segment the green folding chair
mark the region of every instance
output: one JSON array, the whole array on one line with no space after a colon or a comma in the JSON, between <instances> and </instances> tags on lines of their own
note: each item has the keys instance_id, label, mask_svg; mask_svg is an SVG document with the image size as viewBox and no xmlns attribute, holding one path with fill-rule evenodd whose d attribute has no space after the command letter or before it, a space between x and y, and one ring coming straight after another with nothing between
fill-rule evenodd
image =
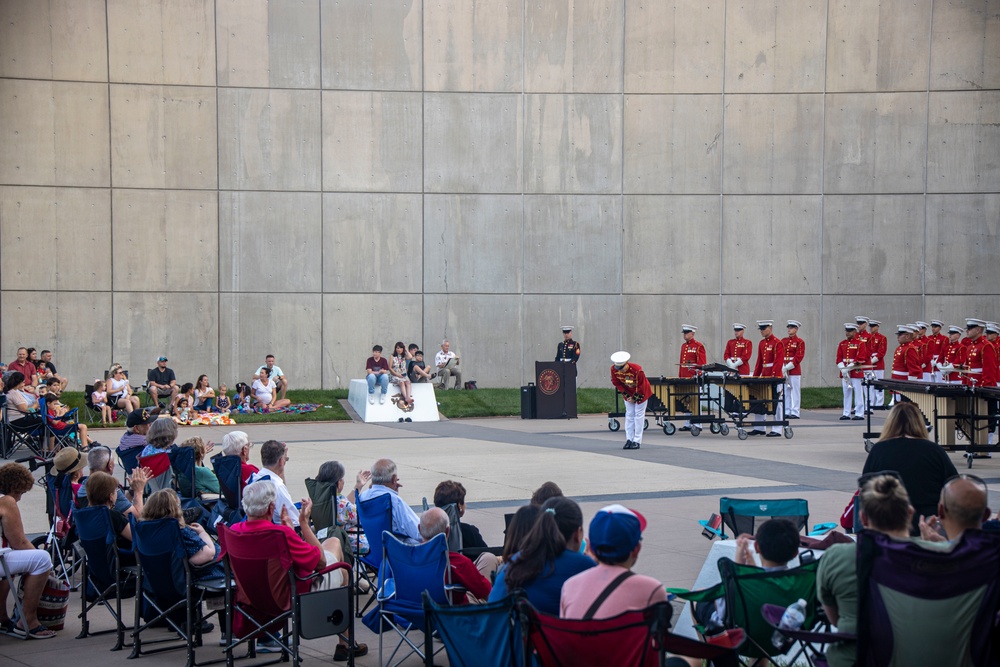
<instances>
[{"instance_id":1,"label":"green folding chair","mask_svg":"<svg viewBox=\"0 0 1000 667\"><path fill-rule=\"evenodd\" d=\"M705 521L699 521L705 530L718 536L722 539L729 539L744 533L754 535L760 524L769 519L776 518L786 519L792 522L798 530L805 532L808 527L809 512L807 499L769 499L762 500L721 497L719 513L723 525L719 528L714 528ZM731 535L725 534L725 527L732 531Z\"/></svg>"}]
</instances>

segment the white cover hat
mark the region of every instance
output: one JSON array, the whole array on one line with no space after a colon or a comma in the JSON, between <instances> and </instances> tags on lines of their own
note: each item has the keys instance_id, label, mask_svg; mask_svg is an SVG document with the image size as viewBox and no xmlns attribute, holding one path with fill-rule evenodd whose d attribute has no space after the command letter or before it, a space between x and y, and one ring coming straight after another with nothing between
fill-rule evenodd
<instances>
[{"instance_id":1,"label":"white cover hat","mask_svg":"<svg viewBox=\"0 0 1000 667\"><path fill-rule=\"evenodd\" d=\"M612 363L616 366L621 366L628 362L631 356L628 352L624 351L619 351L613 354L612 354L610 358Z\"/></svg>"},{"instance_id":2,"label":"white cover hat","mask_svg":"<svg viewBox=\"0 0 1000 667\"><path fill-rule=\"evenodd\" d=\"M787 323L787 327L792 327L799 328L801 327L801 323L799 321L795 320L788 320Z\"/></svg>"}]
</instances>

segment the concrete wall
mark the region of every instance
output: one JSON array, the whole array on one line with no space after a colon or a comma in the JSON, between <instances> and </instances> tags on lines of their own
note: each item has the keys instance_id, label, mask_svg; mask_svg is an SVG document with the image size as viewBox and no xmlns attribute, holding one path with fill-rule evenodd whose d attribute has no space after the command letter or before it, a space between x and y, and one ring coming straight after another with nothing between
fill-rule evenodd
<instances>
[{"instance_id":1,"label":"concrete wall","mask_svg":"<svg viewBox=\"0 0 1000 667\"><path fill-rule=\"evenodd\" d=\"M893 324L920 319L1000 318L1000 0L698 0L171 0L0 0L0 356L9 361L18 345L53 348L60 370L80 386L116 360L142 373L163 352L184 381L204 372L233 386L273 351L295 387L344 387L359 374L372 343L421 342L430 355L447 335L480 386L516 386L532 378L534 360L553 357L561 324L574 324L584 349L580 385L607 386L608 354L625 347L653 374L674 374L682 323L694 323L716 361L735 321L799 319L807 342L806 385L836 383L833 355L844 322L862 313Z\"/></svg>"}]
</instances>

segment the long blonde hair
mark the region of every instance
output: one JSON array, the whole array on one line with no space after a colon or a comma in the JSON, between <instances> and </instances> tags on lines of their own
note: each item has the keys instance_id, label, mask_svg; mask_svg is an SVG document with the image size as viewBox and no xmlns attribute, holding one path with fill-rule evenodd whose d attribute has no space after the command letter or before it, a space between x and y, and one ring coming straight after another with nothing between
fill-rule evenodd
<instances>
[{"instance_id":1,"label":"long blonde hair","mask_svg":"<svg viewBox=\"0 0 1000 667\"><path fill-rule=\"evenodd\" d=\"M163 489L154 493L145 501L141 516L141 520L154 520L171 517L177 520L181 526L185 526L179 498L173 489Z\"/></svg>"},{"instance_id":2,"label":"long blonde hair","mask_svg":"<svg viewBox=\"0 0 1000 667\"><path fill-rule=\"evenodd\" d=\"M880 441L903 437L917 438L927 440L928 436L924 416L914 403L908 402L896 403L890 412L883 426L879 440Z\"/></svg>"}]
</instances>

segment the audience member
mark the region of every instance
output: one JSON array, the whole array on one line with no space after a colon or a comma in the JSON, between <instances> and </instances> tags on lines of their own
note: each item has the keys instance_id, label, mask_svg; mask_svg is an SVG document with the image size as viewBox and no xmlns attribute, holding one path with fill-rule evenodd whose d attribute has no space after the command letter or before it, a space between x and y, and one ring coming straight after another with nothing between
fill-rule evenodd
<instances>
[{"instance_id":1,"label":"audience member","mask_svg":"<svg viewBox=\"0 0 1000 667\"><path fill-rule=\"evenodd\" d=\"M395 344L394 350L390 364L390 382L398 387L405 403L411 405L413 404L411 384L410 380L407 374L407 367L406 352L404 344L400 341Z\"/></svg>"},{"instance_id":2,"label":"audience member","mask_svg":"<svg viewBox=\"0 0 1000 667\"><path fill-rule=\"evenodd\" d=\"M28 349L20 346L17 350L16 359L8 364L7 369L8 372L20 372L25 382L30 386L36 386L38 382L37 377L37 370L34 364L28 358Z\"/></svg>"},{"instance_id":3,"label":"audience member","mask_svg":"<svg viewBox=\"0 0 1000 667\"><path fill-rule=\"evenodd\" d=\"M268 354L265 358L265 364L258 368L253 377L253 380L260 379L262 369L267 369L269 377L275 384L280 393L280 399L284 400L288 386L287 376L283 372L281 368L275 365L275 358L273 354Z\"/></svg>"},{"instance_id":4,"label":"audience member","mask_svg":"<svg viewBox=\"0 0 1000 667\"><path fill-rule=\"evenodd\" d=\"M177 401L174 407L174 415L172 418L175 423L179 425L184 424L190 424L194 416L194 411L190 406L189 399L183 394L178 396Z\"/></svg>"},{"instance_id":5,"label":"audience member","mask_svg":"<svg viewBox=\"0 0 1000 667\"><path fill-rule=\"evenodd\" d=\"M388 361L382 358L382 346L378 345L374 345L372 349L372 355L366 362L366 378L368 386L368 400L369 404L374 404L375 400L375 387L377 383L382 390L379 399L380 404L384 404L388 388L390 373Z\"/></svg>"},{"instance_id":6,"label":"audience member","mask_svg":"<svg viewBox=\"0 0 1000 667\"><path fill-rule=\"evenodd\" d=\"M991 512L988 506L988 490L985 483L979 478L972 475L963 474L950 479L941 490L937 516L921 517L919 523L921 539L934 542L957 541L967 529L982 529L983 523L989 519Z\"/></svg>"},{"instance_id":7,"label":"audience member","mask_svg":"<svg viewBox=\"0 0 1000 667\"><path fill-rule=\"evenodd\" d=\"M932 516L936 511L944 482L958 473L946 452L937 444L929 439L922 414L914 403L904 402L895 405L888 415L882 430L880 439L873 445L864 465L863 474L890 470L898 472L915 511L915 520L921 516ZM917 534L915 521L911 529L913 535Z\"/></svg>"},{"instance_id":8,"label":"audience member","mask_svg":"<svg viewBox=\"0 0 1000 667\"><path fill-rule=\"evenodd\" d=\"M91 394L91 405L101 413L102 425L109 425L113 422L111 408L107 402L107 393L105 390L106 385L104 381L100 380L96 380L93 386L93 391Z\"/></svg>"},{"instance_id":9,"label":"audience member","mask_svg":"<svg viewBox=\"0 0 1000 667\"><path fill-rule=\"evenodd\" d=\"M154 402L162 408L168 405L173 406L179 390L175 374L173 370L167 367L168 358L161 355L157 360L155 367L147 372L147 391ZM164 400L168 401L165 405Z\"/></svg>"},{"instance_id":10,"label":"audience member","mask_svg":"<svg viewBox=\"0 0 1000 667\"><path fill-rule=\"evenodd\" d=\"M210 449L200 437L193 437L181 442L180 448L193 448L195 457L194 480L194 491L196 495L206 494L220 494L219 482L214 472L204 465L204 460ZM181 489L191 489L191 481L182 474L178 480Z\"/></svg>"},{"instance_id":11,"label":"audience member","mask_svg":"<svg viewBox=\"0 0 1000 667\"><path fill-rule=\"evenodd\" d=\"M122 436L119 443L119 450L124 451L138 447L144 448L146 445L146 436L148 432L150 424L158 420L160 409L158 408L131 411L126 419L126 431Z\"/></svg>"},{"instance_id":12,"label":"audience member","mask_svg":"<svg viewBox=\"0 0 1000 667\"><path fill-rule=\"evenodd\" d=\"M198 378L194 386L194 402L193 406L194 410L202 412L215 411L215 391L210 385L208 375L202 374Z\"/></svg>"},{"instance_id":13,"label":"audience member","mask_svg":"<svg viewBox=\"0 0 1000 667\"><path fill-rule=\"evenodd\" d=\"M88 433L87 425L77 422L76 418L64 419L70 412L69 407L58 401L58 396L48 393L46 385L44 385L38 388L38 396L45 400L46 418L52 433L47 442L46 451L54 451L56 437L67 436L75 431L77 435L80 449L86 451L93 442Z\"/></svg>"},{"instance_id":14,"label":"audience member","mask_svg":"<svg viewBox=\"0 0 1000 667\"><path fill-rule=\"evenodd\" d=\"M258 468L249 462L250 452L253 446L245 432L241 431L233 431L226 434L223 438L223 454L229 456L238 456L241 460L241 487L245 487L249 482L253 475L260 471Z\"/></svg>"},{"instance_id":15,"label":"audience member","mask_svg":"<svg viewBox=\"0 0 1000 667\"><path fill-rule=\"evenodd\" d=\"M88 466L86 457L78 450L74 448L63 448L52 459L52 471L54 475L54 487L58 490L66 489L65 484L69 483L74 501L82 487L83 470Z\"/></svg>"},{"instance_id":16,"label":"audience member","mask_svg":"<svg viewBox=\"0 0 1000 667\"><path fill-rule=\"evenodd\" d=\"M283 480L285 473L285 466L289 458L286 443L273 440L263 442L260 453L262 469L253 475L251 483L263 480L270 480L275 486L275 506L273 519L275 523L284 521L283 517L287 517L293 527L298 528L300 520L299 510L294 503ZM267 373L266 368L261 373Z\"/></svg>"},{"instance_id":17,"label":"audience member","mask_svg":"<svg viewBox=\"0 0 1000 667\"><path fill-rule=\"evenodd\" d=\"M414 359L408 365L408 373L411 383L429 383L436 375L427 371L423 351L418 349L414 353Z\"/></svg>"},{"instance_id":18,"label":"audience member","mask_svg":"<svg viewBox=\"0 0 1000 667\"><path fill-rule=\"evenodd\" d=\"M19 371L14 371L9 374L4 382L3 391L6 396L6 409L8 413L8 418L11 424L19 428L26 429L42 425L42 417L39 413L38 398L25 387L25 376Z\"/></svg>"},{"instance_id":19,"label":"audience member","mask_svg":"<svg viewBox=\"0 0 1000 667\"><path fill-rule=\"evenodd\" d=\"M238 382L235 386L236 393L235 402L235 409L244 413L252 411L254 401L250 387L250 386L242 382Z\"/></svg>"},{"instance_id":20,"label":"audience member","mask_svg":"<svg viewBox=\"0 0 1000 667\"><path fill-rule=\"evenodd\" d=\"M45 363L50 374L58 381L59 385L60 391L64 391L68 385L68 379L58 374L57 369L52 359L52 352L49 350L43 350L40 354L40 362Z\"/></svg>"},{"instance_id":21,"label":"audience member","mask_svg":"<svg viewBox=\"0 0 1000 667\"><path fill-rule=\"evenodd\" d=\"M141 512L141 520L145 521L172 518L178 522L180 529L181 544L188 559L189 564L199 569L195 570L195 580L214 579L225 578L225 572L222 564L219 560L220 552L219 547L200 523L185 524L179 498L175 490L167 488L154 492L147 500Z\"/></svg>"},{"instance_id":22,"label":"audience member","mask_svg":"<svg viewBox=\"0 0 1000 667\"><path fill-rule=\"evenodd\" d=\"M541 514L524 540L519 551L498 572L489 600L494 601L500 600L516 589L524 589L528 600L541 612L553 615L559 615L561 590L564 582L571 577L595 565L594 561L579 551L583 541L582 513L576 502L563 496L548 499L543 505Z\"/></svg>"},{"instance_id":23,"label":"audience member","mask_svg":"<svg viewBox=\"0 0 1000 667\"><path fill-rule=\"evenodd\" d=\"M143 492L146 483L151 475L149 468L136 468L128 478L130 486L129 493L132 497L131 501L120 485L118 485L113 508L124 515L135 514L139 517L134 504L137 498L141 510ZM99 471L105 473L113 478L116 466L111 450L107 447L102 445L95 445L87 454L87 464L90 476ZM77 492L77 505L81 507L88 505L85 483ZM134 492L137 488L139 493Z\"/></svg>"},{"instance_id":24,"label":"audience member","mask_svg":"<svg viewBox=\"0 0 1000 667\"><path fill-rule=\"evenodd\" d=\"M275 381L269 378L270 369L262 367L259 372L258 379L255 379L251 387L259 407L265 412L274 409L279 409L291 405L291 400L284 398L278 398L277 394Z\"/></svg>"},{"instance_id":25,"label":"audience member","mask_svg":"<svg viewBox=\"0 0 1000 667\"><path fill-rule=\"evenodd\" d=\"M190 409L194 404L194 383L187 382L182 384L170 407L170 413L175 416L178 416L182 401L186 401L186 407Z\"/></svg>"},{"instance_id":26,"label":"audience member","mask_svg":"<svg viewBox=\"0 0 1000 667\"><path fill-rule=\"evenodd\" d=\"M460 389L462 386L462 375L458 367L460 363L460 359L457 353L450 351L450 341L446 339L441 342L441 350L435 354L435 364L437 368L436 372L439 380L437 388L446 391L449 377L455 377L454 389Z\"/></svg>"},{"instance_id":27,"label":"audience member","mask_svg":"<svg viewBox=\"0 0 1000 667\"><path fill-rule=\"evenodd\" d=\"M439 508L443 508L451 504L455 504L458 511L459 517L464 517L466 509L466 489L460 482L445 480L437 485L434 492L434 505ZM484 548L488 546L477 527L468 523L460 522L463 548Z\"/></svg>"},{"instance_id":28,"label":"audience member","mask_svg":"<svg viewBox=\"0 0 1000 667\"><path fill-rule=\"evenodd\" d=\"M168 453L173 448L177 435L177 425L170 419L157 419L149 426L146 436L146 445L139 457L144 457L162 453Z\"/></svg>"},{"instance_id":29,"label":"audience member","mask_svg":"<svg viewBox=\"0 0 1000 667\"><path fill-rule=\"evenodd\" d=\"M541 511L541 505L530 504L521 507L516 511L507 528L501 557L501 561L507 562L520 550L525 538L533 527Z\"/></svg>"},{"instance_id":30,"label":"audience member","mask_svg":"<svg viewBox=\"0 0 1000 667\"><path fill-rule=\"evenodd\" d=\"M547 481L534 491L529 502L533 505L541 506L549 499L555 497L562 497L564 495L561 489L555 482Z\"/></svg>"},{"instance_id":31,"label":"audience member","mask_svg":"<svg viewBox=\"0 0 1000 667\"><path fill-rule=\"evenodd\" d=\"M230 398L228 395L228 388L226 384L222 383L219 387L216 402L216 410L222 414L228 414L233 406Z\"/></svg>"},{"instance_id":32,"label":"audience member","mask_svg":"<svg viewBox=\"0 0 1000 667\"><path fill-rule=\"evenodd\" d=\"M336 524L343 527L354 547L355 553L359 555L365 555L369 553L370 549L368 538L360 529L356 506L343 492L345 485L345 467L337 461L328 461L321 464L315 481L329 483L334 487L334 499ZM358 495L372 479L371 471L362 470L357 473L354 488Z\"/></svg>"},{"instance_id":33,"label":"audience member","mask_svg":"<svg viewBox=\"0 0 1000 667\"><path fill-rule=\"evenodd\" d=\"M52 561L47 551L35 548L24 532L22 519L18 504L24 494L31 490L35 484L35 479L27 468L18 463L11 462L0 467L0 533L6 546L12 550L4 556L11 574L21 574L22 605L24 617L15 624L8 613L7 602L11 590L10 579L0 577L0 632L24 636L25 632L33 639L48 639L56 636L55 632L46 628L40 624L37 614L38 605L52 569Z\"/></svg>"},{"instance_id":34,"label":"audience member","mask_svg":"<svg viewBox=\"0 0 1000 667\"><path fill-rule=\"evenodd\" d=\"M449 593L449 598L452 604L469 604L471 595L473 602L482 603L490 596L491 586L489 581L469 558L457 552L449 551L449 562L452 583L465 589L469 593ZM425 511L421 517L419 525L419 531L424 543L443 533L447 537L450 532L450 521L446 512L438 507L434 507Z\"/></svg>"},{"instance_id":35,"label":"audience member","mask_svg":"<svg viewBox=\"0 0 1000 667\"><path fill-rule=\"evenodd\" d=\"M140 407L140 400L134 395L128 379L123 370L119 365L113 365L110 371L108 382L108 399L110 404L120 409L124 410L127 414Z\"/></svg>"},{"instance_id":36,"label":"audience member","mask_svg":"<svg viewBox=\"0 0 1000 667\"><path fill-rule=\"evenodd\" d=\"M112 527L119 548L130 553L132 538L129 521L123 513L116 508L119 488L118 483L111 475L101 471L97 471L90 475L87 480L85 486L88 505L92 507L105 506L109 508ZM133 484L132 491L134 495L133 508L137 517L141 515L143 507L143 497L146 481L145 475L137 468L133 475ZM130 558L130 564L135 564L134 558Z\"/></svg>"},{"instance_id":37,"label":"audience member","mask_svg":"<svg viewBox=\"0 0 1000 667\"><path fill-rule=\"evenodd\" d=\"M398 476L396 463L389 459L379 459L371 467L371 487L360 494L360 501L363 502L376 497L388 494L390 498L392 511L392 531L396 536L410 544L417 544L421 542L419 530L419 518L413 510L399 497L398 492L402 485Z\"/></svg>"}]
</instances>

